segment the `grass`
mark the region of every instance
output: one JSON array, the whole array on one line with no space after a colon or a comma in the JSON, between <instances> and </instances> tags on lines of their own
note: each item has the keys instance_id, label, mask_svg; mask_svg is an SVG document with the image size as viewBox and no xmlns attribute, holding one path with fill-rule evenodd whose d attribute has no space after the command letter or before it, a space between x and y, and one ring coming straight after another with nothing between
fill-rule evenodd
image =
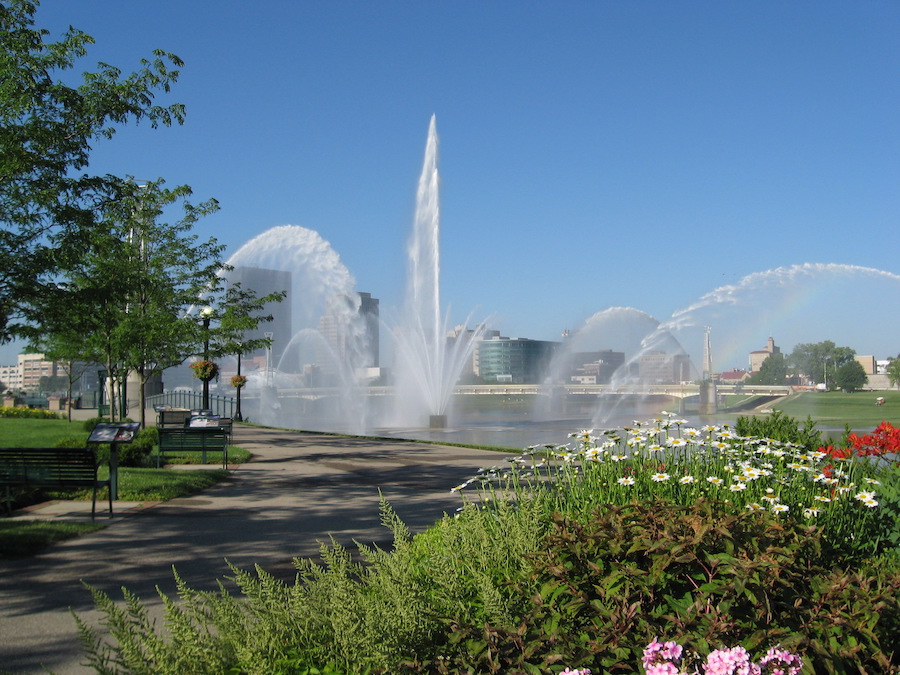
<instances>
[{"instance_id":1,"label":"grass","mask_svg":"<svg viewBox=\"0 0 900 675\"><path fill-rule=\"evenodd\" d=\"M888 421L896 425L900 422L900 391L865 391L853 393L833 392L800 392L773 404L773 408L777 409L794 418L805 419L810 416L821 427L843 427L848 424L855 429L861 428L871 430L883 421ZM884 406L875 406L875 399L880 396L886 400Z\"/></svg>"},{"instance_id":2,"label":"grass","mask_svg":"<svg viewBox=\"0 0 900 675\"><path fill-rule=\"evenodd\" d=\"M32 555L54 543L101 529L106 525L98 523L88 523L11 520L0 520L0 559L24 557Z\"/></svg>"},{"instance_id":3,"label":"grass","mask_svg":"<svg viewBox=\"0 0 900 675\"><path fill-rule=\"evenodd\" d=\"M118 498L122 501L165 501L199 492L226 479L230 475L226 469L188 470L123 467L119 469L118 480ZM88 500L92 498L92 490L86 490L54 491L46 493L53 499ZM98 503L107 498L107 489L103 488L98 493ZM108 477L108 470L101 470L101 478Z\"/></svg>"},{"instance_id":4,"label":"grass","mask_svg":"<svg viewBox=\"0 0 900 675\"><path fill-rule=\"evenodd\" d=\"M90 434L84 430L84 423L80 421L70 422L66 420L52 420L9 418L0 418L0 447L52 447L61 439L71 437L83 438L85 442Z\"/></svg>"},{"instance_id":5,"label":"grass","mask_svg":"<svg viewBox=\"0 0 900 675\"><path fill-rule=\"evenodd\" d=\"M165 464L176 465L200 465L202 460L202 451L184 451L175 457L170 453L166 453L165 460ZM228 459L230 464L238 464L247 462L253 456L250 452L242 448L228 445ZM221 465L222 461L222 453L219 451L207 451L207 464L213 466ZM150 462L155 462L155 454L150 457Z\"/></svg>"}]
</instances>

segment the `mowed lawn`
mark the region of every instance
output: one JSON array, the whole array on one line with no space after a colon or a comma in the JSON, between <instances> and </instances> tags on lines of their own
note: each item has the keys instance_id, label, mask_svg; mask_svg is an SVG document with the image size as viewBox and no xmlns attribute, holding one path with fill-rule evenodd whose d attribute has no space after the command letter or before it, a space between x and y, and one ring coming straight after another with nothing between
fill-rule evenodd
<instances>
[{"instance_id":1,"label":"mowed lawn","mask_svg":"<svg viewBox=\"0 0 900 675\"><path fill-rule=\"evenodd\" d=\"M860 391L855 393L832 392L801 392L775 403L772 407L799 420L805 420L810 416L820 427L841 428L847 425L856 430L874 430L883 420L900 427L900 391ZM877 397L883 397L885 401L884 405L876 405Z\"/></svg>"},{"instance_id":2,"label":"mowed lawn","mask_svg":"<svg viewBox=\"0 0 900 675\"><path fill-rule=\"evenodd\" d=\"M85 430L83 421L52 420L34 419L0 418L0 447L53 447L61 439L71 437L86 441L90 433Z\"/></svg>"}]
</instances>

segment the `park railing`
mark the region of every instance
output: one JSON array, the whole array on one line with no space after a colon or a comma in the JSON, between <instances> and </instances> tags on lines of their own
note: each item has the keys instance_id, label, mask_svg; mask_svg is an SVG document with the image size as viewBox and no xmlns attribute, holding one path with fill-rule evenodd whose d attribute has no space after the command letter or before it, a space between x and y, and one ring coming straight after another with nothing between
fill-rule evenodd
<instances>
[{"instance_id":1,"label":"park railing","mask_svg":"<svg viewBox=\"0 0 900 675\"><path fill-rule=\"evenodd\" d=\"M159 406L168 406L173 408L200 409L204 406L201 392L173 391L147 397L147 408L155 408ZM209 408L215 415L233 419L235 407L235 398L228 396L209 394Z\"/></svg>"}]
</instances>

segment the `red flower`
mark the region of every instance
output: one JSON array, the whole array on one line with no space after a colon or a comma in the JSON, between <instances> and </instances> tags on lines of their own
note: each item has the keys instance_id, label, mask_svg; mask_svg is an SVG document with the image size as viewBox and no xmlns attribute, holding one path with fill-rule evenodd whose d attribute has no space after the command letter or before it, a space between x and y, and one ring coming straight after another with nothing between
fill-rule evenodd
<instances>
[{"instance_id":1,"label":"red flower","mask_svg":"<svg viewBox=\"0 0 900 675\"><path fill-rule=\"evenodd\" d=\"M866 434L861 437L854 433L848 434L848 440L856 451L858 456L867 456L900 453L900 429L894 427L886 421L882 421L872 434Z\"/></svg>"},{"instance_id":2,"label":"red flower","mask_svg":"<svg viewBox=\"0 0 900 675\"><path fill-rule=\"evenodd\" d=\"M831 445L825 447L819 447L818 450L827 454L834 459L849 459L852 454L851 450L848 448L835 447Z\"/></svg>"}]
</instances>

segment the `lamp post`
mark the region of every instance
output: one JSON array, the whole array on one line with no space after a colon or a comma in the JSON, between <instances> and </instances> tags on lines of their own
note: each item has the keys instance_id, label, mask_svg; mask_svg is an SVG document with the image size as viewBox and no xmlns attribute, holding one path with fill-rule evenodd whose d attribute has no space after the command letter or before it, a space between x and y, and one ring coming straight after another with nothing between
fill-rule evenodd
<instances>
[{"instance_id":1,"label":"lamp post","mask_svg":"<svg viewBox=\"0 0 900 675\"><path fill-rule=\"evenodd\" d=\"M238 386L236 389L236 406L233 418L234 420L239 422L243 420L241 406L241 391L242 387ZM239 379L241 376L241 362L242 356L241 352L237 352L237 358L236 375Z\"/></svg>"},{"instance_id":2,"label":"lamp post","mask_svg":"<svg viewBox=\"0 0 900 675\"><path fill-rule=\"evenodd\" d=\"M827 393L828 389L827 374L827 369L828 361L832 359L832 356L824 356L824 362L823 366L825 390Z\"/></svg>"},{"instance_id":3,"label":"lamp post","mask_svg":"<svg viewBox=\"0 0 900 675\"><path fill-rule=\"evenodd\" d=\"M211 319L214 311L210 306L206 306L200 312L204 334L204 344L203 357L204 361L209 361L210 324ZM207 411L210 408L209 395L209 379L205 378L202 381L202 408Z\"/></svg>"},{"instance_id":4,"label":"lamp post","mask_svg":"<svg viewBox=\"0 0 900 675\"><path fill-rule=\"evenodd\" d=\"M268 342L266 349L266 371L265 382L266 386L272 386L271 357L272 350L271 347L272 341L274 334L273 332L265 332L264 336Z\"/></svg>"}]
</instances>

